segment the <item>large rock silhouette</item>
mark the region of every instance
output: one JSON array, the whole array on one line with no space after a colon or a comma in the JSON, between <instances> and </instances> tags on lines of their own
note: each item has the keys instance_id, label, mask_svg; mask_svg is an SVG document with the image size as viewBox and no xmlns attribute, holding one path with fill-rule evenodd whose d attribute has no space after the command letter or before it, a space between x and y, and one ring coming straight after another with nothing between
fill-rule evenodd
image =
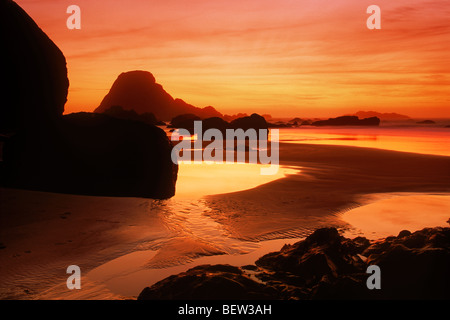
<instances>
[{"instance_id":1,"label":"large rock silhouette","mask_svg":"<svg viewBox=\"0 0 450 320\"><path fill-rule=\"evenodd\" d=\"M361 119L360 119L356 116L339 116L341 117L334 118L330 118L327 120L322 120L316 121L311 124L314 126L379 126L381 120L377 117L372 117Z\"/></svg>"},{"instance_id":2,"label":"large rock silhouette","mask_svg":"<svg viewBox=\"0 0 450 320\"><path fill-rule=\"evenodd\" d=\"M113 84L109 92L103 99L100 105L94 112L98 113L102 113L107 109L115 105L120 105L126 110L134 110L137 114L148 113L153 113L158 120L169 121L176 116L183 114L194 114L202 119L215 116L222 117L222 114L210 106L203 108L199 108L189 104L180 99L174 99L171 95L166 92L160 84L156 83L155 77L148 71L135 70L120 74Z\"/></svg>"},{"instance_id":3,"label":"large rock silhouette","mask_svg":"<svg viewBox=\"0 0 450 320\"><path fill-rule=\"evenodd\" d=\"M62 115L67 96L68 84L66 64L64 56L58 48L20 7L10 0L0 0L0 33L3 41L2 54L7 54L2 61L2 103L0 109L0 135L3 146L0 154L3 158L0 164L0 182L3 186L53 192L106 196L126 196L158 198L167 198L174 195L178 167L171 160L172 145L164 131L153 125L130 119L119 119L104 114L84 113Z\"/></svg>"},{"instance_id":4,"label":"large rock silhouette","mask_svg":"<svg viewBox=\"0 0 450 320\"><path fill-rule=\"evenodd\" d=\"M171 162L171 143L162 129L139 121L113 118L107 115L91 113L77 113L64 116L58 123L57 129L36 135L26 131L16 134L5 144L4 155L5 168L4 179L8 187L14 187L53 192L103 196L125 196L159 198L167 198L175 195L175 184L177 176L177 166Z\"/></svg>"},{"instance_id":5,"label":"large rock silhouette","mask_svg":"<svg viewBox=\"0 0 450 320\"><path fill-rule=\"evenodd\" d=\"M2 53L0 77L1 81L0 128L0 133L8 133L17 131L18 129L38 124L42 126L49 126L63 113L69 86L65 57L59 49L24 10L11 0L0 0L0 36L2 44Z\"/></svg>"}]
</instances>

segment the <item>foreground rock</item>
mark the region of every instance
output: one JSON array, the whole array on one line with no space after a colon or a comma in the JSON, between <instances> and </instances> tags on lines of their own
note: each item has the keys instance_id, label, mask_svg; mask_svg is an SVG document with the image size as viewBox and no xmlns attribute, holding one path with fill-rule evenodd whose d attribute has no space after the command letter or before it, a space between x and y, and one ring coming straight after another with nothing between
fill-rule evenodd
<instances>
[{"instance_id":1,"label":"foreground rock","mask_svg":"<svg viewBox=\"0 0 450 320\"><path fill-rule=\"evenodd\" d=\"M230 299L231 296L234 299L269 299L276 293L273 289L253 280L239 268L228 265L203 265L198 266L178 275L171 276L159 282L150 288L148 287L141 292L138 299L143 300L159 300L163 299L186 300Z\"/></svg>"},{"instance_id":2,"label":"foreground rock","mask_svg":"<svg viewBox=\"0 0 450 320\"><path fill-rule=\"evenodd\" d=\"M90 113L78 113L64 116L60 121L57 128L41 131L38 135L31 131L20 132L7 141L4 148L4 184L8 187L13 187L44 191L102 196L126 196L160 198L167 198L174 195L177 175L177 166L172 163L170 154L172 146L164 131L157 127L136 121L112 118L106 115Z\"/></svg>"},{"instance_id":3,"label":"foreground rock","mask_svg":"<svg viewBox=\"0 0 450 320\"><path fill-rule=\"evenodd\" d=\"M304 240L291 245L285 245L280 251L267 254L256 261L256 265L239 268L226 265L213 266L207 265L194 268L180 274L169 277L142 291L137 299L326 299L450 299L450 293L450 237L450 228L428 228L412 233L405 230L394 236L372 242L362 237L351 239L340 236L335 228L324 228L317 230ZM378 265L381 270L381 289L368 289L366 283L369 276L366 272L368 265Z\"/></svg>"},{"instance_id":4,"label":"foreground rock","mask_svg":"<svg viewBox=\"0 0 450 320\"><path fill-rule=\"evenodd\" d=\"M356 116L342 116L335 118L331 118L327 120L322 120L316 121L311 124L314 126L379 126L381 120L377 117L370 117L368 118L360 119Z\"/></svg>"},{"instance_id":5,"label":"foreground rock","mask_svg":"<svg viewBox=\"0 0 450 320\"><path fill-rule=\"evenodd\" d=\"M0 77L1 81L0 128L0 133L9 133L36 124L45 128L63 114L69 85L65 57L59 49L37 25L27 13L15 3L9 0L0 0L0 31L2 42L2 53Z\"/></svg>"}]
</instances>

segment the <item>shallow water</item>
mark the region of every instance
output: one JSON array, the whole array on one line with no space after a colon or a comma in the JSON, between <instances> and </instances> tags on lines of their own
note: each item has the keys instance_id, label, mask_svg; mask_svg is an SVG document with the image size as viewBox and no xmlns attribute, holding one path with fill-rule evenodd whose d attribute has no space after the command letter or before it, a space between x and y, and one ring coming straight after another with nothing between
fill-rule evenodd
<instances>
[{"instance_id":1,"label":"shallow water","mask_svg":"<svg viewBox=\"0 0 450 320\"><path fill-rule=\"evenodd\" d=\"M280 129L280 142L333 145L337 145L363 147L375 148L389 150L427 154L450 156L450 128L434 127L330 127L318 128L305 126L298 128L284 128Z\"/></svg>"},{"instance_id":2,"label":"shallow water","mask_svg":"<svg viewBox=\"0 0 450 320\"><path fill-rule=\"evenodd\" d=\"M395 236L402 230L408 230L412 232L427 227L448 227L450 222L450 195L446 194L426 194L404 193L388 193L386 194L376 194L369 196L370 200L364 199L372 203L350 210L342 215L342 219L351 225L350 229L345 232L345 236L352 237L361 235L371 239L378 239L393 235Z\"/></svg>"}]
</instances>

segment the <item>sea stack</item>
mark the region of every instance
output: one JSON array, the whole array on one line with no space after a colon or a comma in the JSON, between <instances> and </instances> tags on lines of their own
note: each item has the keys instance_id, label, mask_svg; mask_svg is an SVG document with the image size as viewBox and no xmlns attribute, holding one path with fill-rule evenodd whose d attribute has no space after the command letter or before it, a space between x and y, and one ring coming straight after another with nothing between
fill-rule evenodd
<instances>
[{"instance_id":1,"label":"sea stack","mask_svg":"<svg viewBox=\"0 0 450 320\"><path fill-rule=\"evenodd\" d=\"M115 105L121 106L126 110L133 110L138 114L149 113L153 113L158 120L169 121L176 116L184 114L193 114L202 119L212 117L222 117L222 114L210 106L203 108L199 108L189 104L180 99L175 99L168 93L164 89L161 85L157 83L154 76L149 71L136 70L122 73L121 73L114 82L109 92L103 99L100 105L94 112L101 113Z\"/></svg>"}]
</instances>

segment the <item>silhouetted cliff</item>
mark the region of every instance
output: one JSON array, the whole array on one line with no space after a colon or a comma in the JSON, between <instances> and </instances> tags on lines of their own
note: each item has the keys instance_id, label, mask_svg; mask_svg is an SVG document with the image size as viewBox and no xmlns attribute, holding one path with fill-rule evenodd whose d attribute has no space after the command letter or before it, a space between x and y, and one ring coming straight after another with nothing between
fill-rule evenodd
<instances>
[{"instance_id":1,"label":"silhouetted cliff","mask_svg":"<svg viewBox=\"0 0 450 320\"><path fill-rule=\"evenodd\" d=\"M120 105L126 110L134 110L137 114L148 113L153 113L158 120L169 121L174 117L183 114L194 114L201 118L205 118L217 116L222 118L222 114L210 106L203 108L198 108L185 102L180 99L175 99L163 89L161 85L157 83L154 77L150 72L137 70L121 73L116 79L107 95L105 96L100 105L94 112L101 113L112 106L116 105Z\"/></svg>"}]
</instances>

